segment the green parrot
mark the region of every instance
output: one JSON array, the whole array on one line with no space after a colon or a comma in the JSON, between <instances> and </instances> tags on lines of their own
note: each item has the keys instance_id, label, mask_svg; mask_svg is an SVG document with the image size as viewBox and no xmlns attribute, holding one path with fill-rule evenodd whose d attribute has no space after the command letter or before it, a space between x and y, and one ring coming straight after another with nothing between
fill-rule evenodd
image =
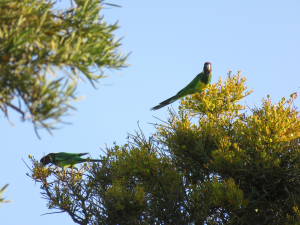
<instances>
[{"instance_id":1,"label":"green parrot","mask_svg":"<svg viewBox=\"0 0 300 225\"><path fill-rule=\"evenodd\" d=\"M185 96L199 92L200 93L206 89L211 82L212 74L212 70L211 63L207 61L204 65L203 71L196 76L188 85L181 90L174 96L162 102L158 105L150 109L152 110L156 110L161 108L167 105L172 103L177 100Z\"/></svg>"},{"instance_id":2,"label":"green parrot","mask_svg":"<svg viewBox=\"0 0 300 225\"><path fill-rule=\"evenodd\" d=\"M87 154L89 153L72 153L60 152L58 153L50 153L47 155L41 158L40 163L44 166L50 163L63 168L66 167L72 167L76 164L79 163L88 162L86 161L95 162L101 162L104 160L100 160L90 159L89 160L79 157Z\"/></svg>"}]
</instances>

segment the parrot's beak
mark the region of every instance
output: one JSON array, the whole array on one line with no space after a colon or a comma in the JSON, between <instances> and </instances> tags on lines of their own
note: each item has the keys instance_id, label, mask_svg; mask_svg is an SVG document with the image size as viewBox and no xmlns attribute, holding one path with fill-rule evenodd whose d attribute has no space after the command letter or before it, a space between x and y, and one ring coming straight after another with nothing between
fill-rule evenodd
<instances>
[{"instance_id":1,"label":"parrot's beak","mask_svg":"<svg viewBox=\"0 0 300 225\"><path fill-rule=\"evenodd\" d=\"M47 158L46 157L48 156L44 156L40 161L40 165L42 166L46 166L49 162L47 162Z\"/></svg>"}]
</instances>

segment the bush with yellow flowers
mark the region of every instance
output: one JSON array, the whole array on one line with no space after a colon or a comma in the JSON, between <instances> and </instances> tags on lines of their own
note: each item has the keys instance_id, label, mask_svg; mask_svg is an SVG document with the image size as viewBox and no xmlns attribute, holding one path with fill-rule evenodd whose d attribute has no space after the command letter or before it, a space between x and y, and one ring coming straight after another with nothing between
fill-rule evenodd
<instances>
[{"instance_id":1,"label":"bush with yellow flowers","mask_svg":"<svg viewBox=\"0 0 300 225\"><path fill-rule=\"evenodd\" d=\"M293 101L297 98L297 93L292 94L288 100L284 98L277 103L272 103L270 96L262 100L262 106L250 108L240 102L251 93L245 85L246 79L239 74L231 75L222 83L221 77L218 82L209 86L206 92L190 96L182 100L178 112L170 111L166 122L154 125L157 129L155 134L147 139L141 130L133 135L129 135L127 144L106 149L106 155L101 163L86 163L77 171L70 169L62 170L52 167L43 168L33 160L32 179L41 182L42 195L48 202L48 206L69 214L75 223L82 224L297 224L300 218L299 208L300 190L299 176L300 172L299 148L300 126L299 113L293 105Z\"/></svg>"},{"instance_id":2,"label":"bush with yellow flowers","mask_svg":"<svg viewBox=\"0 0 300 225\"><path fill-rule=\"evenodd\" d=\"M213 209L208 216L223 223L234 222L249 224L284 224L288 220L299 221L299 214L296 209L300 203L300 186L299 177L300 173L299 148L300 126L299 113L293 105L293 101L297 98L297 93L293 93L288 100L284 98L277 103L272 103L270 96L262 100L261 107L250 108L238 102L253 92L247 90L245 83L246 79L241 77L240 72L236 75L228 74L228 78L222 83L221 79L216 83L210 86L205 93L197 94L187 97L181 101L178 114L171 110L166 124L158 125L156 136L170 155L178 170L183 173L187 181L198 187L205 186L216 181L225 187L227 182L231 182L232 187L225 190L222 196L231 196L227 199L222 199L220 194L218 204L210 204ZM236 201L237 197L235 191L241 191L240 201ZM207 189L206 194L215 193L212 187ZM228 208L228 201L233 204ZM247 108L251 113L246 113Z\"/></svg>"}]
</instances>

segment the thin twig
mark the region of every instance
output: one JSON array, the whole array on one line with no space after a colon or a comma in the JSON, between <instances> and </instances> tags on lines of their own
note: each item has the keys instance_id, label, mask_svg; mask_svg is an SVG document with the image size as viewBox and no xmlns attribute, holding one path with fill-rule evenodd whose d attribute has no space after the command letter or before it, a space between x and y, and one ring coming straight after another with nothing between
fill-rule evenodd
<instances>
[{"instance_id":1,"label":"thin twig","mask_svg":"<svg viewBox=\"0 0 300 225\"><path fill-rule=\"evenodd\" d=\"M33 172L30 168L26 163L22 157L22 159L23 161L30 171Z\"/></svg>"}]
</instances>

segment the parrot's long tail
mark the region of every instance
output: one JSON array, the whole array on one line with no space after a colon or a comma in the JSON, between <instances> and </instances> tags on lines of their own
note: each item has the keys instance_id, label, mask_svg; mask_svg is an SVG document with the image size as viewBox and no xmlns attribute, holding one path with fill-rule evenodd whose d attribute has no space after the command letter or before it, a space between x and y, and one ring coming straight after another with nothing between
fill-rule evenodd
<instances>
[{"instance_id":1,"label":"parrot's long tail","mask_svg":"<svg viewBox=\"0 0 300 225\"><path fill-rule=\"evenodd\" d=\"M102 162L105 160L92 159L86 160L88 159L83 159L79 161L82 162Z\"/></svg>"},{"instance_id":2,"label":"parrot's long tail","mask_svg":"<svg viewBox=\"0 0 300 225\"><path fill-rule=\"evenodd\" d=\"M156 110L161 108L167 105L172 103L178 99L176 96L174 96L162 102L158 105L150 109L152 110Z\"/></svg>"},{"instance_id":3,"label":"parrot's long tail","mask_svg":"<svg viewBox=\"0 0 300 225\"><path fill-rule=\"evenodd\" d=\"M103 162L105 160L100 160L92 159L89 161L94 162Z\"/></svg>"}]
</instances>

